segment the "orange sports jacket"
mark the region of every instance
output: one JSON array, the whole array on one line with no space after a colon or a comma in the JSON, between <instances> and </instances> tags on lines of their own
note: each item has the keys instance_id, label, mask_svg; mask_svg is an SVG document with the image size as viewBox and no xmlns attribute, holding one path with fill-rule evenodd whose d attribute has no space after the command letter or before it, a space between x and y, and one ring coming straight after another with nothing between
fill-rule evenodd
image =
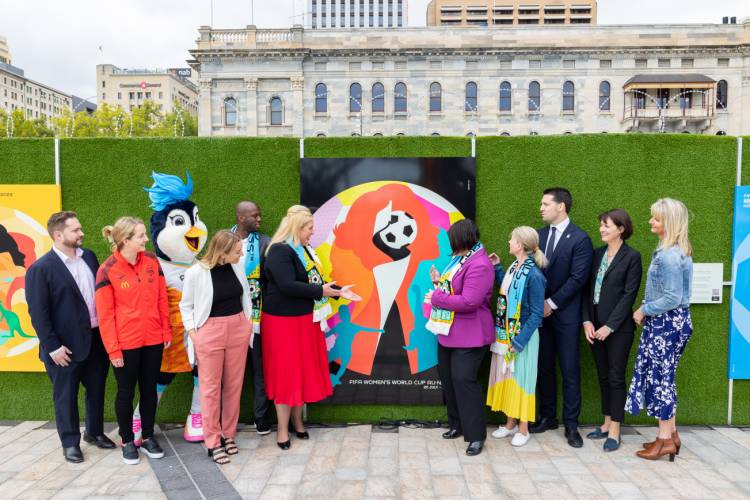
<instances>
[{"instance_id":1,"label":"orange sports jacket","mask_svg":"<svg viewBox=\"0 0 750 500\"><path fill-rule=\"evenodd\" d=\"M134 266L123 258L118 250L99 267L96 277L96 287L95 298L101 336L110 359L123 358L122 350L134 349L146 346L156 345L171 340L166 284L164 276L155 255L149 252L139 252Z\"/></svg>"}]
</instances>

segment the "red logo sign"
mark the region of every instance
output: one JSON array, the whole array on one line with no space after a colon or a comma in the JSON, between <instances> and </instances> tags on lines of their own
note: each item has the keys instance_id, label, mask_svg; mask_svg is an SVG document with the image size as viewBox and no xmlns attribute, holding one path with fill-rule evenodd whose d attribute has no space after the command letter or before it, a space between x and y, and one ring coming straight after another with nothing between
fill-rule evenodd
<instances>
[{"instance_id":1,"label":"red logo sign","mask_svg":"<svg viewBox=\"0 0 750 500\"><path fill-rule=\"evenodd\" d=\"M148 85L145 81L141 81L139 85L142 89L146 89Z\"/></svg>"}]
</instances>

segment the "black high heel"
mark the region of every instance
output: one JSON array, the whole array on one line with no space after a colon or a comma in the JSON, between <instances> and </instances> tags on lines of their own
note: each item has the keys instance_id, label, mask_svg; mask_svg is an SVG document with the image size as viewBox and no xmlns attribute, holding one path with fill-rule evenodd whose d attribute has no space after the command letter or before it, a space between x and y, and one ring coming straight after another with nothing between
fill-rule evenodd
<instances>
[{"instance_id":1,"label":"black high heel","mask_svg":"<svg viewBox=\"0 0 750 500\"><path fill-rule=\"evenodd\" d=\"M295 431L295 434L298 439L301 439L306 440L310 437L307 431L301 431L303 432Z\"/></svg>"},{"instance_id":2,"label":"black high heel","mask_svg":"<svg viewBox=\"0 0 750 500\"><path fill-rule=\"evenodd\" d=\"M287 450L291 448L290 447L291 443L289 439L287 441L283 442L277 442L277 446L281 449L283 450Z\"/></svg>"}]
</instances>

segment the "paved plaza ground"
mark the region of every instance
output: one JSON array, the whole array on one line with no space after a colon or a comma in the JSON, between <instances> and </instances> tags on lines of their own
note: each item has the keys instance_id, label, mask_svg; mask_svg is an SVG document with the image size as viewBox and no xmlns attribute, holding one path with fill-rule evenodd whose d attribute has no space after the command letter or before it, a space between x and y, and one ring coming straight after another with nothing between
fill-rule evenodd
<instances>
[{"instance_id":1,"label":"paved plaza ground","mask_svg":"<svg viewBox=\"0 0 750 500\"><path fill-rule=\"evenodd\" d=\"M601 451L601 442L585 441L583 449L575 450L567 445L561 429L534 436L524 448L513 448L508 440L487 439L485 451L477 457L467 457L463 440L447 441L440 438L441 429L399 428L388 432L369 425L340 428L310 428L310 441L292 439L291 449L283 452L275 445L275 434L259 437L252 428L243 427L237 440L241 452L222 468L210 462L202 445L183 442L181 428L161 429L156 433L167 455L162 460L149 460L143 454L139 466L124 465L119 451L100 450L84 443L85 462L75 465L64 462L53 422L28 421L24 422L3 422L0 426L0 499L9 499L209 499L252 498L275 499L306 497L354 499L361 498L587 498L650 498L662 500L672 498L750 498L750 429L719 427L686 427L680 429L683 447L675 462L650 462L634 457L642 442L655 437L655 427L625 427L622 448L613 454ZM116 430L112 425L107 427L110 438L117 439Z\"/></svg>"}]
</instances>

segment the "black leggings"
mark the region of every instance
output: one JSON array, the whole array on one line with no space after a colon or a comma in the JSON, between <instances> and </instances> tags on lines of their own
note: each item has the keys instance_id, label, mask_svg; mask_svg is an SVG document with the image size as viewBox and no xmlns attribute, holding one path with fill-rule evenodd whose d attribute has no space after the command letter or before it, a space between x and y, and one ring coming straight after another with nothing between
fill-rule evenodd
<instances>
[{"instance_id":1,"label":"black leggings","mask_svg":"<svg viewBox=\"0 0 750 500\"><path fill-rule=\"evenodd\" d=\"M134 438L132 429L133 411L133 400L137 382L140 393L140 410L143 439L147 439L153 436L157 401L156 385L161 365L163 349L163 343L151 346L145 346L137 349L123 350L124 367L114 369L114 373L117 383L117 393L115 403L115 409L120 433L123 443L133 442Z\"/></svg>"}]
</instances>

